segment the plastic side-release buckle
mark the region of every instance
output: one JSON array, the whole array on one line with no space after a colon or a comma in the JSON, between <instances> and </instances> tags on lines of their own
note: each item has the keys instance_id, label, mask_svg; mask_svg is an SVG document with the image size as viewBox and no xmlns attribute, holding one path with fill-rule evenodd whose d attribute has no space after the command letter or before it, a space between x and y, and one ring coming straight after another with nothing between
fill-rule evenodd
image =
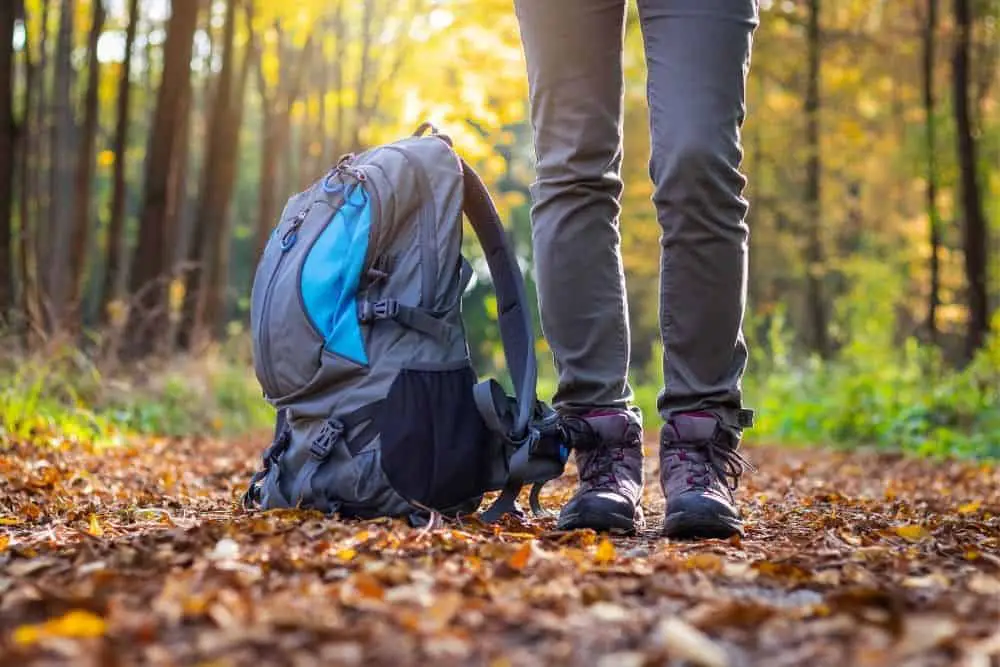
<instances>
[{"instance_id":1,"label":"plastic side-release buckle","mask_svg":"<svg viewBox=\"0 0 1000 667\"><path fill-rule=\"evenodd\" d=\"M753 428L755 423L755 412L751 409L739 409L736 415L737 424L740 428L744 428L746 429Z\"/></svg>"},{"instance_id":2,"label":"plastic side-release buckle","mask_svg":"<svg viewBox=\"0 0 1000 667\"><path fill-rule=\"evenodd\" d=\"M316 459L322 461L327 459L336 443L343 435L345 429L343 424L339 420L331 419L325 422L321 429L321 432L311 444L309 451L311 456Z\"/></svg>"}]
</instances>

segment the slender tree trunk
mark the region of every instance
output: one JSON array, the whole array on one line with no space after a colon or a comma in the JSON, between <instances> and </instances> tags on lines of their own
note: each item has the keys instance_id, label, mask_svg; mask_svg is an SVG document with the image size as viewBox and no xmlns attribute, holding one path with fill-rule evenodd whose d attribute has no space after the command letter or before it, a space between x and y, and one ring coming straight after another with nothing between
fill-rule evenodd
<instances>
[{"instance_id":1,"label":"slender tree trunk","mask_svg":"<svg viewBox=\"0 0 1000 667\"><path fill-rule=\"evenodd\" d=\"M227 151L231 157L222 163L219 187L220 191L219 200L220 206L218 217L220 224L213 238L212 249L215 254L215 260L211 265L206 294L205 322L217 338L224 334L225 324L226 288L228 284L231 221L230 210L235 190L239 147L239 137L243 121L244 106L243 102L249 78L250 64L250 54L249 49L243 60L231 110L231 119L227 126Z\"/></svg>"},{"instance_id":2,"label":"slender tree trunk","mask_svg":"<svg viewBox=\"0 0 1000 667\"><path fill-rule=\"evenodd\" d=\"M262 121L262 139L260 171L258 189L258 217L255 235L255 246L254 262L258 261L265 247L270 231L274 227L275 194L276 163L273 157L280 147L276 135L276 114L265 102Z\"/></svg>"},{"instance_id":3,"label":"slender tree trunk","mask_svg":"<svg viewBox=\"0 0 1000 667\"><path fill-rule=\"evenodd\" d=\"M923 35L922 71L923 99L926 129L925 138L925 147L927 159L926 170L926 201L929 224L930 264L930 284L927 319L928 336L932 344L937 344L939 336L937 320L937 312L940 305L940 267L941 223L937 203L936 137L934 72L936 37L938 18L938 0L927 0L927 11Z\"/></svg>"},{"instance_id":4,"label":"slender tree trunk","mask_svg":"<svg viewBox=\"0 0 1000 667\"><path fill-rule=\"evenodd\" d=\"M74 203L66 194L73 181L72 157L75 131L72 103L73 71L70 60L73 42L73 22L76 0L63 0L60 4L59 26L54 63L53 107L50 152L49 193L49 213L44 232L46 245L42 261L46 269L44 273L44 294L52 320L52 330L58 332L64 325L63 317L65 313L67 266L66 260L67 238L71 228L70 221Z\"/></svg>"},{"instance_id":5,"label":"slender tree trunk","mask_svg":"<svg viewBox=\"0 0 1000 667\"><path fill-rule=\"evenodd\" d=\"M375 0L363 0L361 56L355 94L355 112L352 127L351 151L360 151L360 138L363 123L362 118L367 92L367 87L371 63L371 53L374 37L372 29L376 12Z\"/></svg>"},{"instance_id":6,"label":"slender tree trunk","mask_svg":"<svg viewBox=\"0 0 1000 667\"><path fill-rule=\"evenodd\" d=\"M97 47L105 19L103 0L93 0L92 22L88 39L88 76L85 100L83 130L76 171L74 221L69 249L69 284L67 325L75 333L82 327L82 305L86 257L90 230L91 188L98 117L100 65L97 55Z\"/></svg>"},{"instance_id":7,"label":"slender tree trunk","mask_svg":"<svg viewBox=\"0 0 1000 667\"><path fill-rule=\"evenodd\" d=\"M126 156L128 143L131 91L130 73L138 20L138 0L130 0L124 59L118 85L117 118L113 142L113 150L115 157L112 180L113 189L106 247L106 267L102 289L101 306L99 318L102 323L107 323L110 313L110 307L117 297L118 286L120 282L124 241L124 227L126 191Z\"/></svg>"},{"instance_id":8,"label":"slender tree trunk","mask_svg":"<svg viewBox=\"0 0 1000 667\"><path fill-rule=\"evenodd\" d=\"M233 73L235 56L234 47L236 0L227 0L222 47L222 65L217 80L212 87L213 91L205 156L202 168L202 177L191 240L187 248L186 285L178 343L183 348L189 348L198 338L202 330L206 279L211 267L217 259L215 249L216 228L222 228L223 222L219 216L225 205L219 201L223 194L220 183L224 161L233 161L234 157L230 141Z\"/></svg>"},{"instance_id":9,"label":"slender tree trunk","mask_svg":"<svg viewBox=\"0 0 1000 667\"><path fill-rule=\"evenodd\" d=\"M164 68L157 98L145 167L145 190L140 219L139 239L133 259L130 281L133 298L126 331L126 356L133 358L145 356L157 348L158 338L168 329L166 274L172 250L168 243L171 233L167 230L171 174L176 168L177 129L186 113L186 98L190 89L190 66L194 36L198 15L198 2L194 0L174 0L164 50Z\"/></svg>"},{"instance_id":10,"label":"slender tree trunk","mask_svg":"<svg viewBox=\"0 0 1000 667\"><path fill-rule=\"evenodd\" d=\"M334 16L334 24L335 45L332 57L334 64L334 78L337 104L335 130L333 134L333 149L327 152L335 159L340 156L334 154L344 152L345 110L343 95L344 83L343 56L346 51L346 26L343 14L343 8L344 0L338 0Z\"/></svg>"},{"instance_id":11,"label":"slender tree trunk","mask_svg":"<svg viewBox=\"0 0 1000 667\"><path fill-rule=\"evenodd\" d=\"M806 254L806 274L808 306L813 334L813 347L821 356L826 357L830 354L827 315L823 282L824 268L824 255L821 237L822 229L820 129L819 125L821 65L820 0L810 0L807 33L808 64L807 87L804 105L806 120L806 138L807 154L805 195L808 231Z\"/></svg>"},{"instance_id":12,"label":"slender tree trunk","mask_svg":"<svg viewBox=\"0 0 1000 667\"><path fill-rule=\"evenodd\" d=\"M312 173L317 177L329 167L331 159L327 149L328 123L327 99L330 89L330 64L323 47L325 40L325 34L317 46L317 55L319 61L316 66L321 78L321 89L318 95L318 109L315 127L313 131L312 141L318 144L313 162L314 166Z\"/></svg>"},{"instance_id":13,"label":"slender tree trunk","mask_svg":"<svg viewBox=\"0 0 1000 667\"><path fill-rule=\"evenodd\" d=\"M25 83L25 96L16 152L19 176L19 213L17 282L20 288L18 302L16 308L23 320L25 346L29 349L36 347L38 328L40 324L33 272L35 265L33 233L34 213L37 209L33 184L35 165L39 158L37 147L38 121L37 101L40 82L38 63L32 58L30 33L26 30L24 43ZM19 1L20 10L27 24L24 3Z\"/></svg>"},{"instance_id":14,"label":"slender tree trunk","mask_svg":"<svg viewBox=\"0 0 1000 667\"><path fill-rule=\"evenodd\" d=\"M19 9L11 0L4 0L0 5L0 83L0 157L0 200L0 325L6 323L14 308L14 295L13 276L14 256L12 243L15 149L17 130L13 116L14 73L13 40L15 22Z\"/></svg>"},{"instance_id":15,"label":"slender tree trunk","mask_svg":"<svg viewBox=\"0 0 1000 667\"><path fill-rule=\"evenodd\" d=\"M987 279L988 251L988 235L977 175L977 148L971 127L969 86L970 78L970 45L972 26L972 12L969 0L955 0L954 7L956 34L952 63L953 71L953 90L957 148L960 170L962 208L964 216L963 239L968 296L969 315L965 354L968 361L982 345L989 330Z\"/></svg>"},{"instance_id":16,"label":"slender tree trunk","mask_svg":"<svg viewBox=\"0 0 1000 667\"><path fill-rule=\"evenodd\" d=\"M55 0L42 0L39 54L37 65L38 94L36 103L36 128L30 198L35 202L35 214L33 222L34 292L33 296L38 314L35 324L38 333L44 333L46 325L44 302L46 292L45 281L47 274L42 265L47 261L51 238L45 235L50 228L51 211L49 176L51 151L50 144L53 118L51 98L46 82L49 59L49 28L52 6Z\"/></svg>"}]
</instances>

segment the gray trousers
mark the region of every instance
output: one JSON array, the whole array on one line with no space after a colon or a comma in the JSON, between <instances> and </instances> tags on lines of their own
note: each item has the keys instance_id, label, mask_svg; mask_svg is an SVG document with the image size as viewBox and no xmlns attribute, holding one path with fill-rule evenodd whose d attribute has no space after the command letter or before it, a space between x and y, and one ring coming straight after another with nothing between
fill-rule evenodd
<instances>
[{"instance_id":1,"label":"gray trousers","mask_svg":"<svg viewBox=\"0 0 1000 667\"><path fill-rule=\"evenodd\" d=\"M648 71L647 90L652 147L649 168L661 238L660 322L664 353L664 385L657 404L663 420L682 412L709 411L735 428L742 409L741 382L748 356L742 330L746 298L748 234L740 133L745 113L745 85L758 13L757 0L637 0ZM623 46L626 0L515 0L529 76L531 114L537 163L532 213L536 275L543 332L554 354L560 382L553 403L558 409L576 411L605 407L626 407L633 398L628 379L630 336L619 224L622 190Z\"/></svg>"}]
</instances>

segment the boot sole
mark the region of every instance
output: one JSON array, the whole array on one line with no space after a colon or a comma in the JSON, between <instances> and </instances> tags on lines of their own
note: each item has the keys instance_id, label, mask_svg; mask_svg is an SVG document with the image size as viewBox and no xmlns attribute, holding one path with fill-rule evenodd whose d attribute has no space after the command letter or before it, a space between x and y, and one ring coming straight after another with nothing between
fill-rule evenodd
<instances>
[{"instance_id":1,"label":"boot sole","mask_svg":"<svg viewBox=\"0 0 1000 667\"><path fill-rule=\"evenodd\" d=\"M581 512L561 517L557 525L560 530L592 529L597 532L603 532L615 535L631 536L636 534L643 524L642 511L631 517L617 513L611 513Z\"/></svg>"},{"instance_id":2,"label":"boot sole","mask_svg":"<svg viewBox=\"0 0 1000 667\"><path fill-rule=\"evenodd\" d=\"M666 516L662 534L670 539L685 540L712 539L726 539L735 535L744 536L743 524L741 520L716 514L708 515L689 512L676 512Z\"/></svg>"}]
</instances>

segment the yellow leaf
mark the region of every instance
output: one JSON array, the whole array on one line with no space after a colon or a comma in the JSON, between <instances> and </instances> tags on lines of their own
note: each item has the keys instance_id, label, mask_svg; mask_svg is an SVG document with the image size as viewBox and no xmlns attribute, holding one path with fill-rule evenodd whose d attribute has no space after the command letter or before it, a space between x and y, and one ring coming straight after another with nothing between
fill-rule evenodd
<instances>
[{"instance_id":1,"label":"yellow leaf","mask_svg":"<svg viewBox=\"0 0 1000 667\"><path fill-rule=\"evenodd\" d=\"M23 522L19 519L11 517L0 517L0 525L18 525Z\"/></svg>"},{"instance_id":2,"label":"yellow leaf","mask_svg":"<svg viewBox=\"0 0 1000 667\"><path fill-rule=\"evenodd\" d=\"M352 560L356 557L357 553L354 549L349 548L338 551L337 556L340 560L347 562Z\"/></svg>"},{"instance_id":3,"label":"yellow leaf","mask_svg":"<svg viewBox=\"0 0 1000 667\"><path fill-rule=\"evenodd\" d=\"M959 514L971 514L977 512L981 506L981 502L977 501L972 501L962 505L958 509Z\"/></svg>"},{"instance_id":4,"label":"yellow leaf","mask_svg":"<svg viewBox=\"0 0 1000 667\"><path fill-rule=\"evenodd\" d=\"M73 610L59 618L49 620L43 623L18 627L14 632L13 639L16 644L24 646L33 644L43 639L51 637L68 638L89 638L102 636L106 630L106 623L104 619L88 611L82 610Z\"/></svg>"},{"instance_id":5,"label":"yellow leaf","mask_svg":"<svg viewBox=\"0 0 1000 667\"><path fill-rule=\"evenodd\" d=\"M90 514L89 522L88 533L93 536L98 537L103 536L104 532L99 522L97 515L93 513Z\"/></svg>"},{"instance_id":6,"label":"yellow leaf","mask_svg":"<svg viewBox=\"0 0 1000 667\"><path fill-rule=\"evenodd\" d=\"M896 526L894 532L899 536L911 541L917 541L927 536L927 532L924 527L916 524L909 524L911 525Z\"/></svg>"},{"instance_id":7,"label":"yellow leaf","mask_svg":"<svg viewBox=\"0 0 1000 667\"><path fill-rule=\"evenodd\" d=\"M685 562L685 566L689 569L694 569L713 572L718 572L722 570L723 564L722 558L716 554L708 553L697 553L688 557ZM760 565L766 566L770 564L765 562Z\"/></svg>"},{"instance_id":8,"label":"yellow leaf","mask_svg":"<svg viewBox=\"0 0 1000 667\"><path fill-rule=\"evenodd\" d=\"M110 150L104 150L97 154L97 163L100 168L107 168L114 164L115 160L115 153Z\"/></svg>"},{"instance_id":9,"label":"yellow leaf","mask_svg":"<svg viewBox=\"0 0 1000 667\"><path fill-rule=\"evenodd\" d=\"M0 554L7 550L10 541L10 537L6 535L0 535Z\"/></svg>"},{"instance_id":10,"label":"yellow leaf","mask_svg":"<svg viewBox=\"0 0 1000 667\"><path fill-rule=\"evenodd\" d=\"M605 537L598 546L595 557L595 561L600 564L606 564L614 561L616 554L615 548L612 542Z\"/></svg>"}]
</instances>

